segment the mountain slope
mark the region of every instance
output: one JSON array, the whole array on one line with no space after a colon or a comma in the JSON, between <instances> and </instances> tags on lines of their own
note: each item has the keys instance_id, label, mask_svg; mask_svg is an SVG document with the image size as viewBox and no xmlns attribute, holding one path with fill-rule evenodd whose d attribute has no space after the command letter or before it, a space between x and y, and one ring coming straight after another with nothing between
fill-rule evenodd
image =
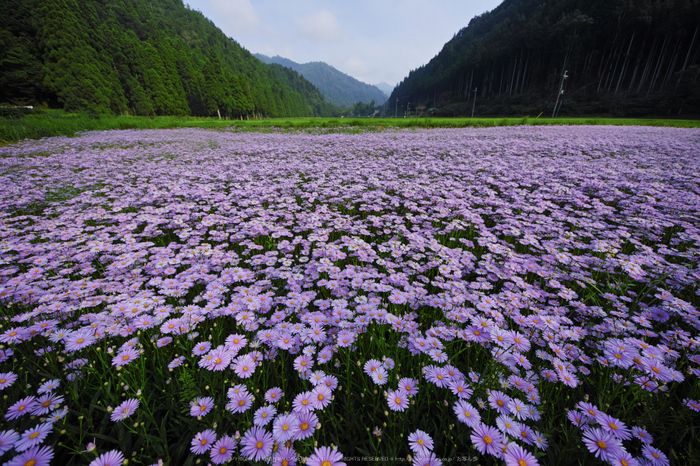
<instances>
[{"instance_id":1,"label":"mountain slope","mask_svg":"<svg viewBox=\"0 0 700 466\"><path fill-rule=\"evenodd\" d=\"M264 63L281 65L293 69L303 76L320 90L328 102L341 107L349 107L358 102L368 103L374 101L379 105L386 100L384 93L376 87L363 83L323 62L313 62L301 64L279 56L269 57L259 54L253 55Z\"/></svg>"},{"instance_id":2,"label":"mountain slope","mask_svg":"<svg viewBox=\"0 0 700 466\"><path fill-rule=\"evenodd\" d=\"M200 13L186 8L180 0L3 0L0 4L0 103L34 104L46 101L50 106L99 114L128 112L143 115L218 115L235 118L250 116L306 116L312 112L303 95L285 85L270 68L263 65L232 39L228 38Z\"/></svg>"},{"instance_id":3,"label":"mountain slope","mask_svg":"<svg viewBox=\"0 0 700 466\"><path fill-rule=\"evenodd\" d=\"M386 96L390 95L393 90L395 86L393 86L385 82L373 85L385 93Z\"/></svg>"},{"instance_id":4,"label":"mountain slope","mask_svg":"<svg viewBox=\"0 0 700 466\"><path fill-rule=\"evenodd\" d=\"M439 115L470 114L476 95L476 114L552 114L565 69L568 77L563 81L560 114L671 115L691 113L700 114L700 87L698 83L700 64L699 0L506 0L494 10L477 17L455 35L429 63L411 72L392 93L389 101L413 102L414 106L437 107Z\"/></svg>"}]
</instances>

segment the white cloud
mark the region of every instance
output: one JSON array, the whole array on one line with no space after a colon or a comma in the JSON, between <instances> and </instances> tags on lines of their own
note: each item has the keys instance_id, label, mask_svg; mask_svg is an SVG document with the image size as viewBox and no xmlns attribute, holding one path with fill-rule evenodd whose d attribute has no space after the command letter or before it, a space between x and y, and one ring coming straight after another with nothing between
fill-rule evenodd
<instances>
[{"instance_id":1,"label":"white cloud","mask_svg":"<svg viewBox=\"0 0 700 466\"><path fill-rule=\"evenodd\" d=\"M327 10L322 10L318 12L295 21L297 31L303 36L312 40L317 40L331 42L338 41L342 37L343 31L338 21L333 13Z\"/></svg>"},{"instance_id":2,"label":"white cloud","mask_svg":"<svg viewBox=\"0 0 700 466\"><path fill-rule=\"evenodd\" d=\"M255 32L260 28L261 24L259 17L249 0L212 0L211 5L219 17L212 18L220 28L234 35L243 33L243 34Z\"/></svg>"},{"instance_id":3,"label":"white cloud","mask_svg":"<svg viewBox=\"0 0 700 466\"><path fill-rule=\"evenodd\" d=\"M364 60L357 54L354 54L345 60L340 68L342 71L352 76L361 81L366 82L363 78L366 76L371 74L373 70L370 66L366 64Z\"/></svg>"}]
</instances>

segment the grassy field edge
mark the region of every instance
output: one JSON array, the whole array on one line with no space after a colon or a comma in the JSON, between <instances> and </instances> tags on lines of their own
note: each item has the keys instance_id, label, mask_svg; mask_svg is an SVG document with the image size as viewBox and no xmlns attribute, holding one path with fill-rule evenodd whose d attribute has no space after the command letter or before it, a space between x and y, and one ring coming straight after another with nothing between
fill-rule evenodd
<instances>
[{"instance_id":1,"label":"grassy field edge","mask_svg":"<svg viewBox=\"0 0 700 466\"><path fill-rule=\"evenodd\" d=\"M71 114L53 112L44 114L32 114L16 119L0 119L0 145L12 144L25 139L39 139L44 137L71 136L84 131L125 129L159 129L189 127L216 128L225 127L235 127L254 130L275 128L290 129L328 128L339 127L361 127L379 129L392 127L405 128L471 127L486 127L528 125L614 125L637 126L656 126L690 128L700 127L700 120L662 119L599 118L595 117L569 118L541 118L519 117L496 118L290 118L251 120L221 120L214 118L162 116L153 118L133 116L122 116L97 118Z\"/></svg>"}]
</instances>

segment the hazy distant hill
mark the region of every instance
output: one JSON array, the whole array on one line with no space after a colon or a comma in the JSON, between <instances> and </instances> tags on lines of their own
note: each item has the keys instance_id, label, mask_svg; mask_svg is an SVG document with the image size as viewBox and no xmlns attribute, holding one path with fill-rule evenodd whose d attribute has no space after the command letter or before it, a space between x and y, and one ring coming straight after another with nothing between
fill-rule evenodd
<instances>
[{"instance_id":1,"label":"hazy distant hill","mask_svg":"<svg viewBox=\"0 0 700 466\"><path fill-rule=\"evenodd\" d=\"M437 108L437 115L470 115L476 90L476 115L511 115L552 115L564 72L568 72L563 84L561 114L666 115L700 114L700 0L505 0L492 11L474 18L448 42L430 62L413 71L393 90L389 101L412 102L413 107Z\"/></svg>"},{"instance_id":2,"label":"hazy distant hill","mask_svg":"<svg viewBox=\"0 0 700 466\"><path fill-rule=\"evenodd\" d=\"M395 86L389 84L385 82L381 82L383 83L375 84L374 86L381 90L388 96L390 95L393 90Z\"/></svg>"},{"instance_id":3,"label":"hazy distant hill","mask_svg":"<svg viewBox=\"0 0 700 466\"><path fill-rule=\"evenodd\" d=\"M384 92L375 86L363 83L323 62L313 62L301 64L279 56L271 57L260 54L253 54L262 62L268 64L275 63L295 70L319 89L329 103L342 107L349 107L358 102L368 103L373 101L377 104L382 104L386 99Z\"/></svg>"},{"instance_id":4,"label":"hazy distant hill","mask_svg":"<svg viewBox=\"0 0 700 466\"><path fill-rule=\"evenodd\" d=\"M324 114L325 110L320 102L308 102L305 96L318 100L302 81L293 78L280 80L274 71L261 63L200 13L186 8L181 0L1 0L0 5L0 104L28 105L46 102L51 106L97 114L125 112L142 115L218 115L235 118L251 116L305 116L315 114L311 107Z\"/></svg>"}]
</instances>

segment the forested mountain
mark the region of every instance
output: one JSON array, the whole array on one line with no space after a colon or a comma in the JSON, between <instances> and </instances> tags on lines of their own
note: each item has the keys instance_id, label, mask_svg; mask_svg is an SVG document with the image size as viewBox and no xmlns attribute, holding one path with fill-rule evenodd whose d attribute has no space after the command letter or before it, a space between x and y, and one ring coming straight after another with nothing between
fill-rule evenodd
<instances>
[{"instance_id":1,"label":"forested mountain","mask_svg":"<svg viewBox=\"0 0 700 466\"><path fill-rule=\"evenodd\" d=\"M339 116L341 112L340 108L326 101L319 89L297 72L290 68L276 64L270 64L266 66L269 66L280 81L286 85L291 89L299 93L304 97L314 116L327 117Z\"/></svg>"},{"instance_id":2,"label":"forested mountain","mask_svg":"<svg viewBox=\"0 0 700 466\"><path fill-rule=\"evenodd\" d=\"M323 62L313 62L301 64L279 56L269 57L259 54L254 55L264 63L281 65L295 70L319 89L329 103L342 107L350 107L359 102L369 103L373 101L378 104L384 103L386 97L382 91L376 87L362 82L346 74Z\"/></svg>"},{"instance_id":3,"label":"forested mountain","mask_svg":"<svg viewBox=\"0 0 700 466\"><path fill-rule=\"evenodd\" d=\"M385 82L373 85L385 93L386 96L390 95L393 90L395 86L393 86Z\"/></svg>"},{"instance_id":4,"label":"forested mountain","mask_svg":"<svg viewBox=\"0 0 700 466\"><path fill-rule=\"evenodd\" d=\"M472 19L468 26L459 31L429 63L413 71L396 87L389 98L392 105L398 98L400 106L411 101L411 108L428 109L432 106L436 115L470 115L474 102L478 115L542 114L551 116L563 80L560 114L660 115L700 114L700 0L505 0L496 9ZM561 80L565 70L568 78Z\"/></svg>"},{"instance_id":5,"label":"forested mountain","mask_svg":"<svg viewBox=\"0 0 700 466\"><path fill-rule=\"evenodd\" d=\"M200 13L186 8L181 0L1 0L0 5L0 103L31 104L46 102L51 106L100 114L105 113L151 115L218 115L235 118L250 116L312 116L319 103L308 102L301 88L307 85L296 79L299 89L295 90L280 79L273 69L262 64L232 39L228 38L209 20Z\"/></svg>"}]
</instances>

